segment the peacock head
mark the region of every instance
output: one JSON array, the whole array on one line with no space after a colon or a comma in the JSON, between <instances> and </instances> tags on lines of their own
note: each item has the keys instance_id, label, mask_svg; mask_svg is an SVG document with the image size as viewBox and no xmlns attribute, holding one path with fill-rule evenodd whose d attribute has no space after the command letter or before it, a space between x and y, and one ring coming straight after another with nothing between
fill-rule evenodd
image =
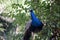
<instances>
[{"instance_id":1,"label":"peacock head","mask_svg":"<svg viewBox=\"0 0 60 40\"><path fill-rule=\"evenodd\" d=\"M30 12L33 12L33 10L30 10Z\"/></svg>"}]
</instances>

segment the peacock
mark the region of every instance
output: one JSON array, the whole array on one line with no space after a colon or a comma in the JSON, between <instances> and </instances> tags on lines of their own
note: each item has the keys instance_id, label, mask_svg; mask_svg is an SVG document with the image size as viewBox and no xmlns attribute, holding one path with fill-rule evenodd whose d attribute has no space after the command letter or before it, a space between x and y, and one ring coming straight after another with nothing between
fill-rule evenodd
<instances>
[{"instance_id":1,"label":"peacock","mask_svg":"<svg viewBox=\"0 0 60 40\"><path fill-rule=\"evenodd\" d=\"M40 32L42 29L44 25L42 22L42 21L39 20L34 13L33 10L30 10L31 20L30 19L26 25L26 30L24 34L23 40L30 40L31 34L32 36L32 32L35 33Z\"/></svg>"}]
</instances>

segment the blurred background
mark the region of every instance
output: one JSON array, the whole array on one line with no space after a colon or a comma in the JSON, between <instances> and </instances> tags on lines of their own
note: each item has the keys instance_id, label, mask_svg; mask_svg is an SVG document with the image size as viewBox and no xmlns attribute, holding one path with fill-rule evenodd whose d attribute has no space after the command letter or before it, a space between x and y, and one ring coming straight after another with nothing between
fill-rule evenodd
<instances>
[{"instance_id":1,"label":"blurred background","mask_svg":"<svg viewBox=\"0 0 60 40\"><path fill-rule=\"evenodd\" d=\"M29 10L32 9L33 9L38 18L44 23L44 26L42 31L38 33L34 34L33 38L32 36L31 39L32 40L60 40L60 0L0 0L0 40L22 40L22 39L24 35L25 30L25 26L28 21L29 20L31 19L30 16L29 12L30 14Z\"/></svg>"}]
</instances>

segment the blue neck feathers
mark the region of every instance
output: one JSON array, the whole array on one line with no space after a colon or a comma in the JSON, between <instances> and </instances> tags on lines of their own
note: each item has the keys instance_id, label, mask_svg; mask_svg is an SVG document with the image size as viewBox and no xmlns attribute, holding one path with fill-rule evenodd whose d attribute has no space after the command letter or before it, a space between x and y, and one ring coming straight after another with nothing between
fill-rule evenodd
<instances>
[{"instance_id":1,"label":"blue neck feathers","mask_svg":"<svg viewBox=\"0 0 60 40\"><path fill-rule=\"evenodd\" d=\"M38 26L42 25L42 23L36 16L33 11L34 10L30 10L30 12L32 23L31 23L34 27L38 27Z\"/></svg>"}]
</instances>

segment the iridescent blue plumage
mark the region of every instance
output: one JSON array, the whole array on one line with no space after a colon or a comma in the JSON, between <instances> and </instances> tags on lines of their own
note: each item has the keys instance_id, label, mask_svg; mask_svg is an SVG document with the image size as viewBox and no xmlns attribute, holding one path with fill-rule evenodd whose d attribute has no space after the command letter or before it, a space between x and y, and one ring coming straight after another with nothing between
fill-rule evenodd
<instances>
[{"instance_id":1,"label":"iridescent blue plumage","mask_svg":"<svg viewBox=\"0 0 60 40\"><path fill-rule=\"evenodd\" d=\"M40 32L42 29L44 24L37 18L33 11L34 10L30 10L31 20L28 21L26 25L26 30L24 35L23 40L30 40L30 38L32 34L32 32L35 33Z\"/></svg>"},{"instance_id":2,"label":"iridescent blue plumage","mask_svg":"<svg viewBox=\"0 0 60 40\"><path fill-rule=\"evenodd\" d=\"M33 11L34 10L30 10L30 12L32 23L31 24L35 27L40 27L38 26L42 25L42 23L36 16Z\"/></svg>"}]
</instances>

